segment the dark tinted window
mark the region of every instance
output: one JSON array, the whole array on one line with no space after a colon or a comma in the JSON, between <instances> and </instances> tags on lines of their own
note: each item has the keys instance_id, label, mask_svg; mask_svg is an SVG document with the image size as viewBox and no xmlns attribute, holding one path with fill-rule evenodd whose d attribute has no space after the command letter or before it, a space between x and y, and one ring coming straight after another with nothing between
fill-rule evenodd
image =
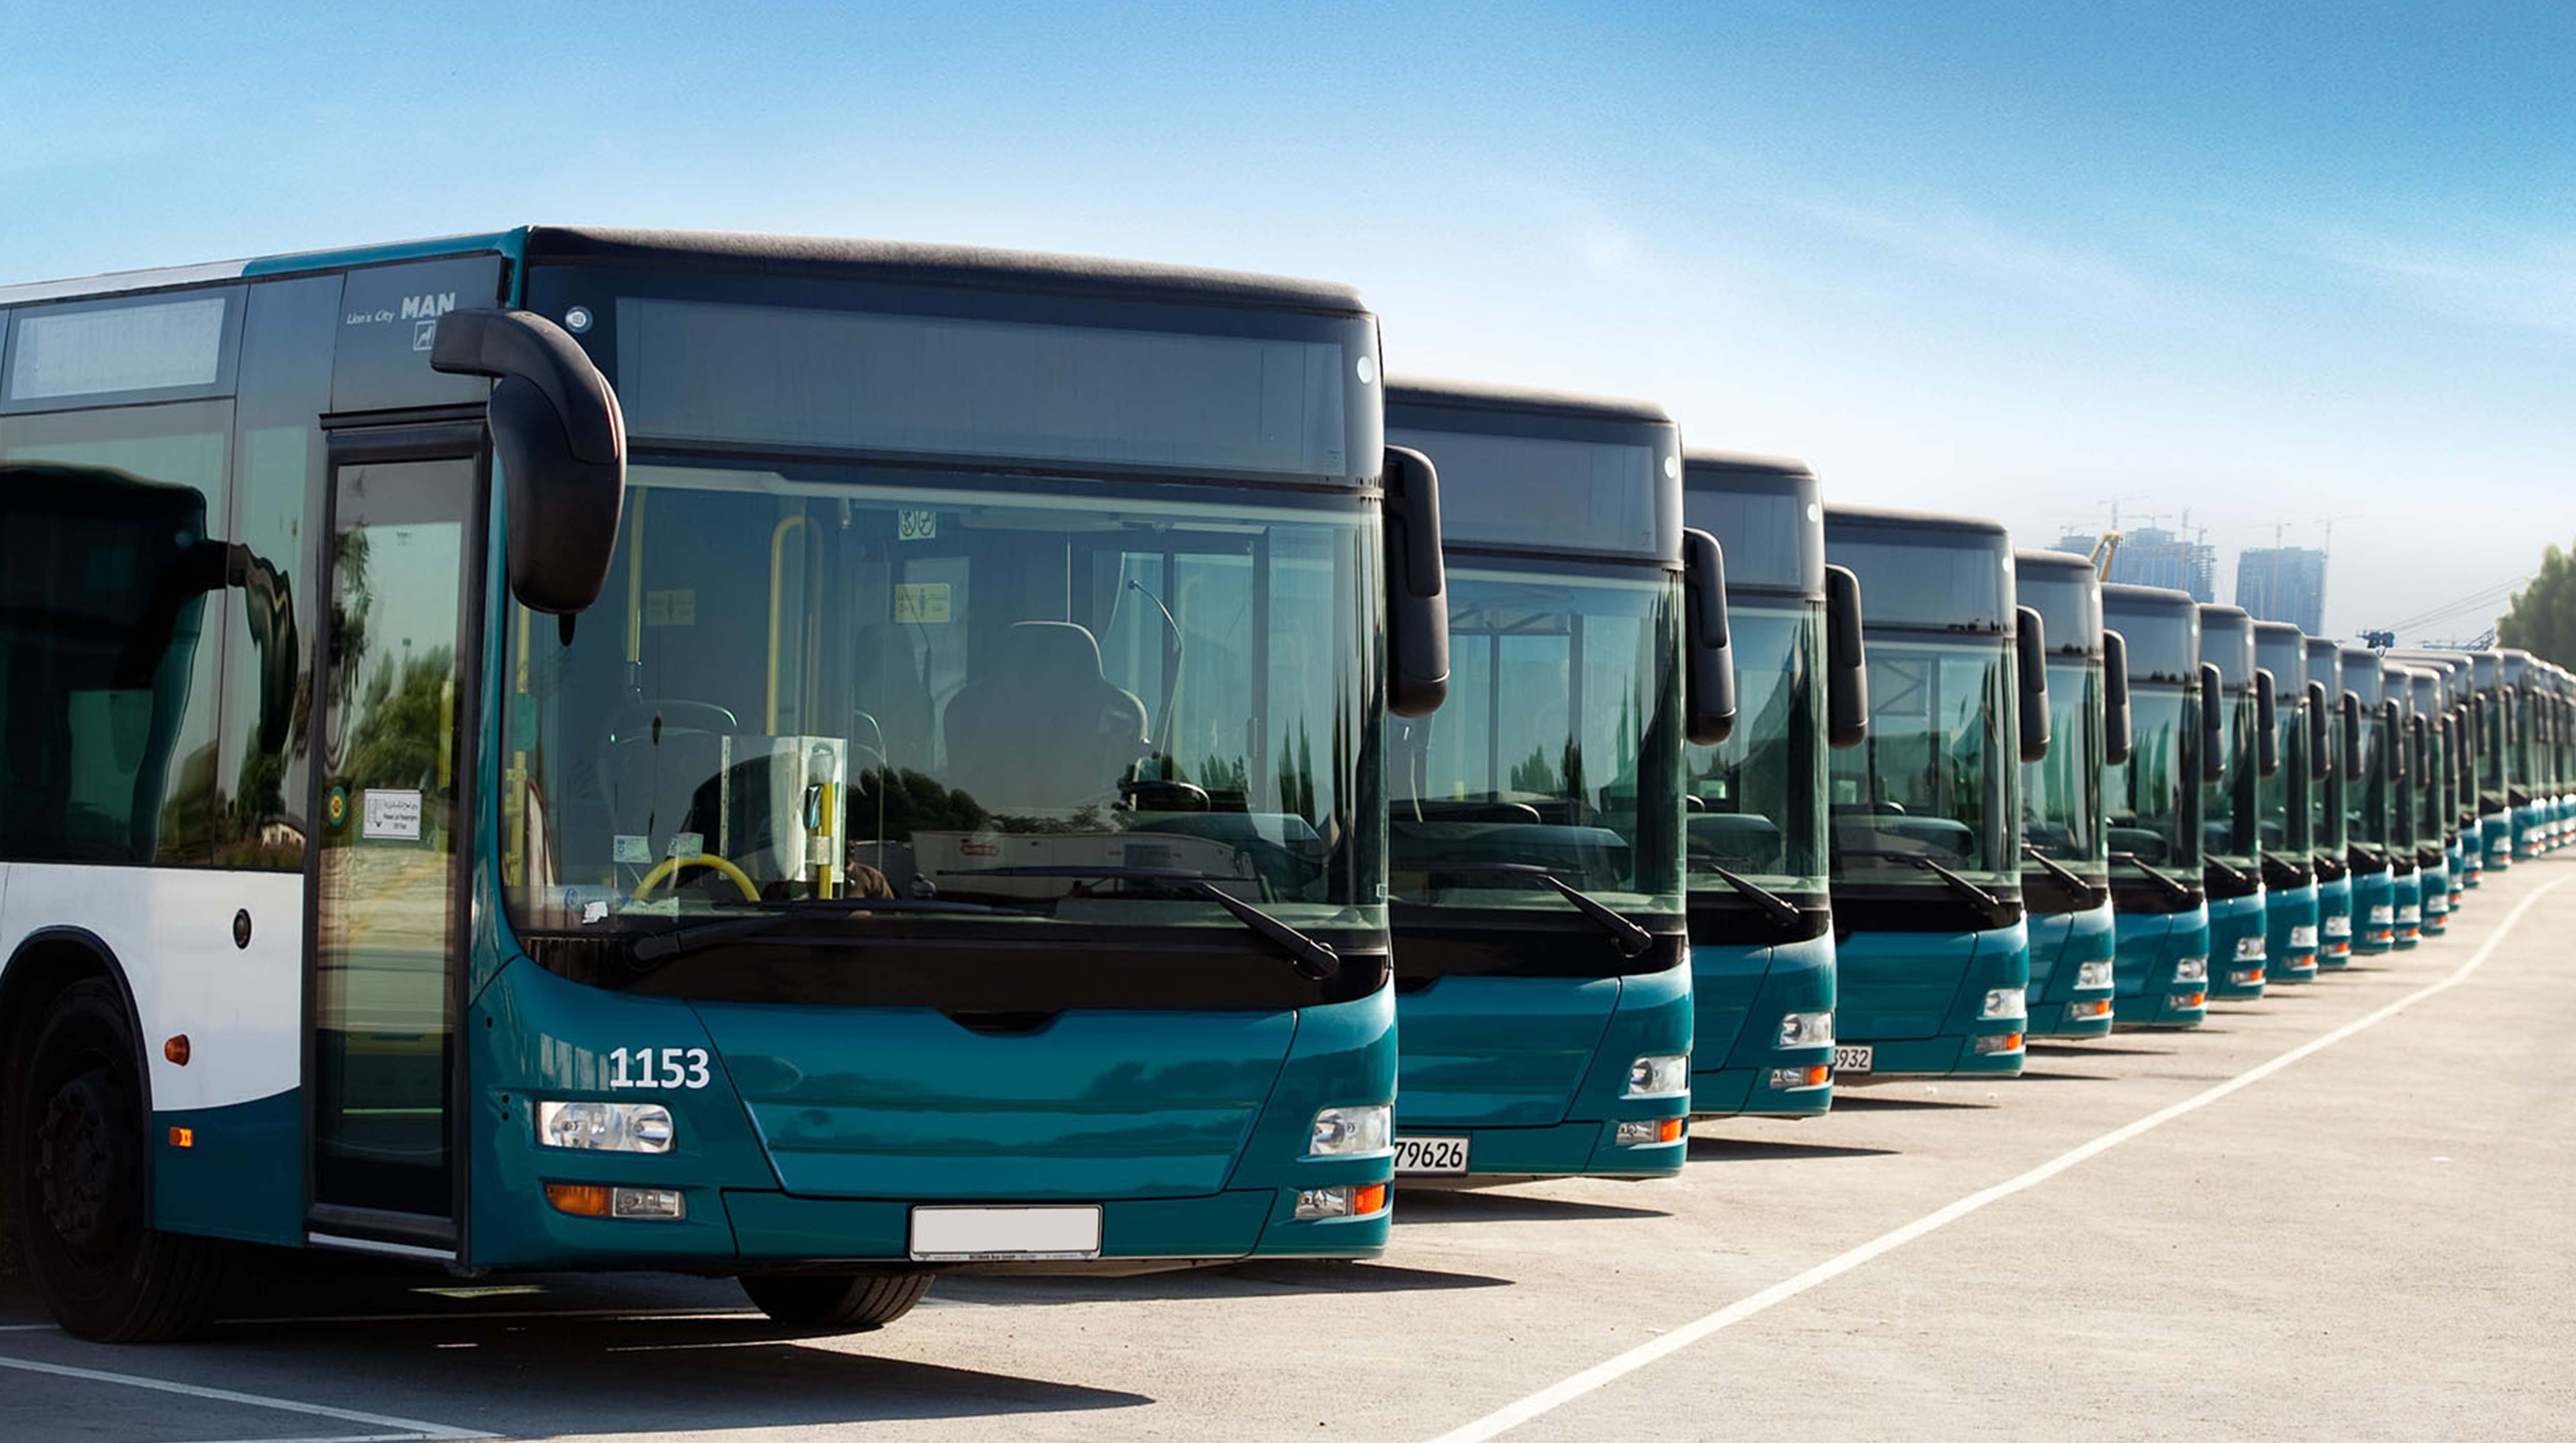
<instances>
[{"instance_id":1,"label":"dark tinted window","mask_svg":"<svg viewBox=\"0 0 2576 1443\"><path fill-rule=\"evenodd\" d=\"M6 366L0 366L0 404L18 410L211 396L229 390L232 345L237 334L242 295L237 287L36 306L21 310L7 333Z\"/></svg>"},{"instance_id":2,"label":"dark tinted window","mask_svg":"<svg viewBox=\"0 0 2576 1443\"><path fill-rule=\"evenodd\" d=\"M2188 682L2195 674L2199 651L2197 620L2194 611L2186 606L2126 607L2113 600L2106 603L2105 626L2122 634L2128 648L2130 675L2137 679Z\"/></svg>"},{"instance_id":3,"label":"dark tinted window","mask_svg":"<svg viewBox=\"0 0 2576 1443\"><path fill-rule=\"evenodd\" d=\"M2005 626L2013 595L2011 558L2001 535L1943 529L1911 532L1889 527L1833 525L1829 519L1826 541L1827 561L1852 568L1860 580L1863 614L1869 626L1907 626L1946 629L2001 630Z\"/></svg>"},{"instance_id":4,"label":"dark tinted window","mask_svg":"<svg viewBox=\"0 0 2576 1443\"><path fill-rule=\"evenodd\" d=\"M203 862L213 860L225 823L225 796L217 776L218 644L214 627L229 560L222 536L231 402L194 403L12 417L0 424L0 709L0 856L32 860Z\"/></svg>"},{"instance_id":5,"label":"dark tinted window","mask_svg":"<svg viewBox=\"0 0 2576 1443\"><path fill-rule=\"evenodd\" d=\"M1722 545L1729 585L1794 589L1821 595L1824 551L1820 504L1795 494L1723 490L1687 485L1683 500L1684 524L1711 532Z\"/></svg>"},{"instance_id":6,"label":"dark tinted window","mask_svg":"<svg viewBox=\"0 0 2576 1443\"><path fill-rule=\"evenodd\" d=\"M2017 569L2016 588L2018 604L2035 608L2042 617L2044 638L2051 653L2092 654L2099 651L2102 616L2099 586L2085 574L2052 569Z\"/></svg>"},{"instance_id":7,"label":"dark tinted window","mask_svg":"<svg viewBox=\"0 0 2576 1443\"><path fill-rule=\"evenodd\" d=\"M1387 442L1420 450L1433 459L1441 484L1444 539L1454 543L1480 543L1553 551L1570 549L1668 559L1679 556L1679 482L1674 449L1645 443L1390 427Z\"/></svg>"}]
</instances>

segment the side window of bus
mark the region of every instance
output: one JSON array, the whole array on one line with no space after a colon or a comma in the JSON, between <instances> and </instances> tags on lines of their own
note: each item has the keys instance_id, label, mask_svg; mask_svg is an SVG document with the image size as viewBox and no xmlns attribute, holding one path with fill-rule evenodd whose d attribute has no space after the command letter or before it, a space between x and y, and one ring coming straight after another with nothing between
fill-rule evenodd
<instances>
[{"instance_id":1,"label":"side window of bus","mask_svg":"<svg viewBox=\"0 0 2576 1443\"><path fill-rule=\"evenodd\" d=\"M11 474L0 490L0 613L9 617L0 638L0 856L40 860L211 862L227 825L225 788L217 770L219 628L226 563L226 481L232 402L199 401L8 416L0 436L0 462Z\"/></svg>"}]
</instances>

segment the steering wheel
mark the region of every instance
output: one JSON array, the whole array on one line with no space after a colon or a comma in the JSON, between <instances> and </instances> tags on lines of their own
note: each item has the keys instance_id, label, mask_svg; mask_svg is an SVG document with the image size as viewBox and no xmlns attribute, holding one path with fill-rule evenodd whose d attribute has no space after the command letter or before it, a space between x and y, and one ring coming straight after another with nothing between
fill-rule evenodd
<instances>
[{"instance_id":1,"label":"steering wheel","mask_svg":"<svg viewBox=\"0 0 2576 1443\"><path fill-rule=\"evenodd\" d=\"M668 856L648 872L631 894L636 901L643 901L656 885L687 867L702 866L714 868L730 878L748 901L757 902L762 900L759 890L750 877L734 863L720 856L701 855L692 857Z\"/></svg>"}]
</instances>

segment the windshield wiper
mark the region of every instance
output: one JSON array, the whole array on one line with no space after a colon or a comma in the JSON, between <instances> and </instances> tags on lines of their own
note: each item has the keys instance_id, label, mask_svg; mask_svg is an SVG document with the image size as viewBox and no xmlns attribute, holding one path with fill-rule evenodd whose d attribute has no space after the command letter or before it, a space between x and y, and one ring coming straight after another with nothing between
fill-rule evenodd
<instances>
[{"instance_id":1,"label":"windshield wiper","mask_svg":"<svg viewBox=\"0 0 2576 1443\"><path fill-rule=\"evenodd\" d=\"M1999 927L2013 920L2010 911L2004 900L1963 876L1928 857L1915 856L1910 859L1915 866L1931 872L1952 889L1976 902Z\"/></svg>"},{"instance_id":2,"label":"windshield wiper","mask_svg":"<svg viewBox=\"0 0 2576 1443\"><path fill-rule=\"evenodd\" d=\"M1740 895L1753 903L1776 923L1785 928L1797 928L1803 916L1797 907L1778 895L1712 860L1698 859L1693 864L1695 868L1717 877Z\"/></svg>"},{"instance_id":3,"label":"windshield wiper","mask_svg":"<svg viewBox=\"0 0 2576 1443\"><path fill-rule=\"evenodd\" d=\"M2258 849L2259 864L2266 869L2266 881L2270 881L2276 874L2270 869L2278 869L2277 874L2282 880L2280 885L2287 888L2299 885L2298 865L2280 853L2267 849Z\"/></svg>"},{"instance_id":4,"label":"windshield wiper","mask_svg":"<svg viewBox=\"0 0 2576 1443\"><path fill-rule=\"evenodd\" d=\"M1217 883L1251 880L1197 869L1164 867L1071 864L1012 866L974 869L950 876L1052 877L1138 881L1162 884L1175 894L1213 901L1286 955L1293 969L1310 980L1323 981L1336 976L1342 962L1338 951L1328 943L1223 890Z\"/></svg>"},{"instance_id":5,"label":"windshield wiper","mask_svg":"<svg viewBox=\"0 0 2576 1443\"><path fill-rule=\"evenodd\" d=\"M2191 891L2188 885L2164 873L2134 852L2123 851L2110 853L2111 860L2130 865L2153 880L2174 900L2187 901L2191 899Z\"/></svg>"},{"instance_id":6,"label":"windshield wiper","mask_svg":"<svg viewBox=\"0 0 2576 1443\"><path fill-rule=\"evenodd\" d=\"M904 912L975 915L1039 915L1026 910L971 903L899 898L809 898L764 902L718 903L725 908L759 908L759 915L737 917L650 933L633 942L632 955L639 962L665 960L710 946L767 932L795 919L817 913L848 914L871 912Z\"/></svg>"},{"instance_id":7,"label":"windshield wiper","mask_svg":"<svg viewBox=\"0 0 2576 1443\"><path fill-rule=\"evenodd\" d=\"M2246 886L2257 880L2241 870L2218 858L2205 856L2204 861L2205 867L2216 870L2229 878L2232 884L2241 887Z\"/></svg>"},{"instance_id":8,"label":"windshield wiper","mask_svg":"<svg viewBox=\"0 0 2576 1443\"><path fill-rule=\"evenodd\" d=\"M2050 858L2036 843L2024 842L2022 848L2024 854L2036 862L2089 907L2095 899L2095 884Z\"/></svg>"},{"instance_id":9,"label":"windshield wiper","mask_svg":"<svg viewBox=\"0 0 2576 1443\"><path fill-rule=\"evenodd\" d=\"M1436 873L1475 873L1528 877L1551 887L1580 912L1610 935L1623 957L1633 958L1644 954L1653 944L1653 934L1564 880L1547 867L1524 863L1494 862L1444 862L1433 865L1430 870Z\"/></svg>"}]
</instances>

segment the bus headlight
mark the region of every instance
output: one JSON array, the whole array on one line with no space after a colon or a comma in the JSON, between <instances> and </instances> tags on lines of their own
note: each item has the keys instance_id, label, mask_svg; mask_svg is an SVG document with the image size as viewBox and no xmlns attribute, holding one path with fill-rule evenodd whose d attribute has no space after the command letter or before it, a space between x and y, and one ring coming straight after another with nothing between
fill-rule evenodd
<instances>
[{"instance_id":1,"label":"bus headlight","mask_svg":"<svg viewBox=\"0 0 2576 1443\"><path fill-rule=\"evenodd\" d=\"M571 1149L660 1154L672 1151L676 1131L669 1109L657 1104L593 1102L570 1102L540 1102L537 1106L536 1140L543 1146Z\"/></svg>"},{"instance_id":2,"label":"bus headlight","mask_svg":"<svg viewBox=\"0 0 2576 1443\"><path fill-rule=\"evenodd\" d=\"M2208 958L2204 955L2179 958L2175 966L2173 980L2178 983L2193 983L2206 981L2208 973Z\"/></svg>"},{"instance_id":3,"label":"bus headlight","mask_svg":"<svg viewBox=\"0 0 2576 1443\"><path fill-rule=\"evenodd\" d=\"M2114 987L2115 964L2113 960L2087 961L2079 965L2076 986L2079 990L2093 990L2108 989Z\"/></svg>"},{"instance_id":4,"label":"bus headlight","mask_svg":"<svg viewBox=\"0 0 2576 1443\"><path fill-rule=\"evenodd\" d=\"M1782 1049L1827 1046L1833 1043L1833 1013L1829 1011L1790 1012L1782 1017L1777 1046Z\"/></svg>"},{"instance_id":5,"label":"bus headlight","mask_svg":"<svg viewBox=\"0 0 2576 1443\"><path fill-rule=\"evenodd\" d=\"M2026 1017L2026 995L2024 987L1990 989L1985 993L1979 1016L1979 1020L2018 1020Z\"/></svg>"},{"instance_id":6,"label":"bus headlight","mask_svg":"<svg viewBox=\"0 0 2576 1443\"><path fill-rule=\"evenodd\" d=\"M1626 1096L1633 1097L1677 1095L1688 1091L1688 1058L1686 1054L1641 1056L1635 1059L1629 1072Z\"/></svg>"},{"instance_id":7,"label":"bus headlight","mask_svg":"<svg viewBox=\"0 0 2576 1443\"><path fill-rule=\"evenodd\" d=\"M1387 1105L1330 1107L1320 1110L1313 1119L1308 1156L1337 1156L1381 1152L1391 1148L1391 1107Z\"/></svg>"}]
</instances>

